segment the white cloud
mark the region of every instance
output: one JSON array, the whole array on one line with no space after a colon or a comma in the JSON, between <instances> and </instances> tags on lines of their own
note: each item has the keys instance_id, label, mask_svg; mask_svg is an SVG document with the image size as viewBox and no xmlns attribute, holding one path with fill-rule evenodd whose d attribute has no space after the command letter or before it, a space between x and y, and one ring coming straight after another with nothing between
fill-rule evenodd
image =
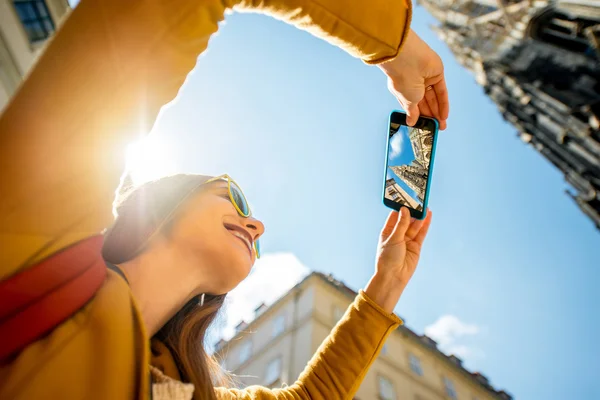
<instances>
[{"instance_id":1,"label":"white cloud","mask_svg":"<svg viewBox=\"0 0 600 400\"><path fill-rule=\"evenodd\" d=\"M454 354L462 359L483 358L483 352L476 348L462 343L466 337L471 337L480 333L481 329L478 325L463 322L457 317L453 315L444 315L435 322L425 328L425 334L435 340L438 344L441 350L449 354Z\"/></svg>"},{"instance_id":2,"label":"white cloud","mask_svg":"<svg viewBox=\"0 0 600 400\"><path fill-rule=\"evenodd\" d=\"M479 333L479 327L474 324L469 324L461 322L455 315L444 315L438 319L435 323L426 327L425 330L425 334L437 341L440 346L444 346L453 344L458 339L466 335L474 335Z\"/></svg>"},{"instance_id":3,"label":"white cloud","mask_svg":"<svg viewBox=\"0 0 600 400\"><path fill-rule=\"evenodd\" d=\"M400 131L394 135L390 140L390 148L391 148L389 157L392 158L398 156L401 152L404 139L404 135Z\"/></svg>"},{"instance_id":4,"label":"white cloud","mask_svg":"<svg viewBox=\"0 0 600 400\"><path fill-rule=\"evenodd\" d=\"M254 311L262 302L269 306L285 294L310 273L309 269L299 261L293 253L269 253L263 255L256 262L252 272L241 284L228 294L224 313L219 334L226 340L230 339L235 333L235 326L242 320L249 322L254 318Z\"/></svg>"},{"instance_id":5,"label":"white cloud","mask_svg":"<svg viewBox=\"0 0 600 400\"><path fill-rule=\"evenodd\" d=\"M456 346L451 346L447 349L447 353L455 355L460 358L464 360L468 358L474 354L473 350L471 347L464 345L454 345Z\"/></svg>"}]
</instances>

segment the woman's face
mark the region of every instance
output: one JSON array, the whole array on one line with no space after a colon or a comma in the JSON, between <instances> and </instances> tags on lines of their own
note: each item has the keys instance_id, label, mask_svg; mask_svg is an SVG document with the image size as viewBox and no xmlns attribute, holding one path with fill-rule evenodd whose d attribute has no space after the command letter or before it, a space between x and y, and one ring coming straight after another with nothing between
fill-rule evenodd
<instances>
[{"instance_id":1,"label":"woman's face","mask_svg":"<svg viewBox=\"0 0 600 400\"><path fill-rule=\"evenodd\" d=\"M203 289L212 294L222 294L230 291L248 276L256 257L253 244L264 232L264 225L258 220L251 217L245 218L239 214L230 199L226 181L219 180L205 185L183 205L176 218L169 237L170 245L174 247L178 257L182 256L194 262L183 263L194 270L181 271L191 278L196 275L199 282L209 282L210 287Z\"/></svg>"}]
</instances>

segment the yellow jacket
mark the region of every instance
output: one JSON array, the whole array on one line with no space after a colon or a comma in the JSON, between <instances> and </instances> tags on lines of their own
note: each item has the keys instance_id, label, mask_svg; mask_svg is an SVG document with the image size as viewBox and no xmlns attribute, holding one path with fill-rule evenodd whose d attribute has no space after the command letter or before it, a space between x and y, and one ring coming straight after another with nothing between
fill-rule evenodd
<instances>
[{"instance_id":1,"label":"yellow jacket","mask_svg":"<svg viewBox=\"0 0 600 400\"><path fill-rule=\"evenodd\" d=\"M161 107L175 98L180 87L228 9L262 12L291 23L344 49L367 63L375 64L396 57L409 29L411 13L409 0L190 0L171 1L161 0L83 0L61 28L0 118L0 280L5 279L79 240L97 234L112 223L111 205L124 165L124 148L150 129ZM29 346L9 365L0 366L0 399L54 398L77 399L127 399L148 397L149 353L148 338L129 288L121 278L111 271L93 300L49 335ZM289 398L350 398L385 337L400 320L384 313L362 293L355 302L349 319L331 334L327 342L336 347L335 352L326 344L310 363L298 384L284 391ZM247 392L219 391L222 398L252 398ZM273 392L253 388L260 398L274 398ZM351 363L331 361L337 354L344 354L344 360L357 360Z\"/></svg>"}]
</instances>

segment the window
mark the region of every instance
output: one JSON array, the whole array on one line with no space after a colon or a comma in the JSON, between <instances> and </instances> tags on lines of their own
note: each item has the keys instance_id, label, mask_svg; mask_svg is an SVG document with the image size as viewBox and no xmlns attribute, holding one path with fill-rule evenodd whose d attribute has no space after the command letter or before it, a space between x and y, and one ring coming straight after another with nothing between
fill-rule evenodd
<instances>
[{"instance_id":1,"label":"window","mask_svg":"<svg viewBox=\"0 0 600 400\"><path fill-rule=\"evenodd\" d=\"M285 328L285 315L279 315L273 322L273 327L272 336L273 338L278 336L284 332Z\"/></svg>"},{"instance_id":2,"label":"window","mask_svg":"<svg viewBox=\"0 0 600 400\"><path fill-rule=\"evenodd\" d=\"M444 383L445 391L448 397L452 399L457 399L457 397L453 382L449 379L446 377L443 378Z\"/></svg>"},{"instance_id":3,"label":"window","mask_svg":"<svg viewBox=\"0 0 600 400\"><path fill-rule=\"evenodd\" d=\"M411 370L416 374L420 376L424 375L423 374L419 358L413 354L409 354L409 362Z\"/></svg>"},{"instance_id":4,"label":"window","mask_svg":"<svg viewBox=\"0 0 600 400\"><path fill-rule=\"evenodd\" d=\"M379 376L379 399L384 400L394 400L396 399L393 385L391 381L382 376Z\"/></svg>"},{"instance_id":5,"label":"window","mask_svg":"<svg viewBox=\"0 0 600 400\"><path fill-rule=\"evenodd\" d=\"M380 354L381 355L386 355L388 352L388 346L386 342L382 347Z\"/></svg>"},{"instance_id":6,"label":"window","mask_svg":"<svg viewBox=\"0 0 600 400\"><path fill-rule=\"evenodd\" d=\"M265 303L261 303L255 310L255 318L256 318L264 313L268 308Z\"/></svg>"},{"instance_id":7,"label":"window","mask_svg":"<svg viewBox=\"0 0 600 400\"><path fill-rule=\"evenodd\" d=\"M17 14L28 36L30 42L32 43L46 39L54 32L55 27L45 2L44 0L14 0L13 3Z\"/></svg>"},{"instance_id":8,"label":"window","mask_svg":"<svg viewBox=\"0 0 600 400\"><path fill-rule=\"evenodd\" d=\"M245 330L248 326L248 325L245 321L241 321L235 328L235 330L236 334Z\"/></svg>"},{"instance_id":9,"label":"window","mask_svg":"<svg viewBox=\"0 0 600 400\"><path fill-rule=\"evenodd\" d=\"M281 376L282 361L281 357L277 357L270 362L267 366L265 376L265 384L270 385L279 380Z\"/></svg>"},{"instance_id":10,"label":"window","mask_svg":"<svg viewBox=\"0 0 600 400\"><path fill-rule=\"evenodd\" d=\"M342 318L344 314L344 310L337 306L334 306L333 311L333 316L334 320L336 323Z\"/></svg>"},{"instance_id":11,"label":"window","mask_svg":"<svg viewBox=\"0 0 600 400\"><path fill-rule=\"evenodd\" d=\"M247 341L242 344L242 346L240 350L240 356L239 360L241 364L245 362L251 357L252 351L252 343L251 341Z\"/></svg>"}]
</instances>

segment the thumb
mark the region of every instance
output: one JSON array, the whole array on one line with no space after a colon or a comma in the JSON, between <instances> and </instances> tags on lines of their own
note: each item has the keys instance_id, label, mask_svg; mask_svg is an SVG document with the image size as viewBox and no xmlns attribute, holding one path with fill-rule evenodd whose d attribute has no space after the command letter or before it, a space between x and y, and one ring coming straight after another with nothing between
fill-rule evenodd
<instances>
[{"instance_id":1,"label":"thumb","mask_svg":"<svg viewBox=\"0 0 600 400\"><path fill-rule=\"evenodd\" d=\"M420 116L420 111L417 103L409 103L406 109L407 116L406 121L408 126L414 126Z\"/></svg>"},{"instance_id":2,"label":"thumb","mask_svg":"<svg viewBox=\"0 0 600 400\"><path fill-rule=\"evenodd\" d=\"M406 233L410 225L411 221L411 216L409 210L405 207L401 207L396 224L395 228L391 235L390 241L394 243L399 243L404 241Z\"/></svg>"},{"instance_id":3,"label":"thumb","mask_svg":"<svg viewBox=\"0 0 600 400\"><path fill-rule=\"evenodd\" d=\"M381 232L381 239L384 241L388 239L391 235L392 234L397 223L399 217L399 213L395 211L391 211L385 223L384 227Z\"/></svg>"}]
</instances>

